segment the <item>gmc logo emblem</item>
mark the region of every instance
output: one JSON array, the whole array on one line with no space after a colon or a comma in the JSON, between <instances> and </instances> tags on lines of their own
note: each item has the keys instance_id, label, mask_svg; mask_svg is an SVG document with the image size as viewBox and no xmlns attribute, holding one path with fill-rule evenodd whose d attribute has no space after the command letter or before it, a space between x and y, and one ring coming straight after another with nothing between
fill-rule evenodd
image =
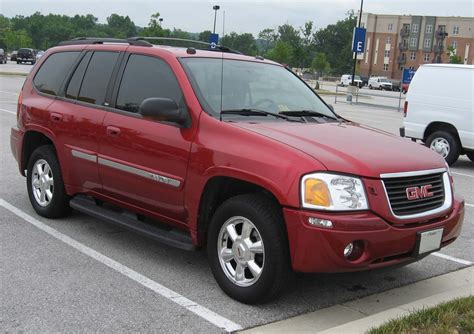
<instances>
[{"instance_id":1,"label":"gmc logo emblem","mask_svg":"<svg viewBox=\"0 0 474 334\"><path fill-rule=\"evenodd\" d=\"M432 185L424 185L420 187L411 187L406 189L406 193L408 201L409 200L414 200L432 197L435 194L432 192L430 192Z\"/></svg>"}]
</instances>

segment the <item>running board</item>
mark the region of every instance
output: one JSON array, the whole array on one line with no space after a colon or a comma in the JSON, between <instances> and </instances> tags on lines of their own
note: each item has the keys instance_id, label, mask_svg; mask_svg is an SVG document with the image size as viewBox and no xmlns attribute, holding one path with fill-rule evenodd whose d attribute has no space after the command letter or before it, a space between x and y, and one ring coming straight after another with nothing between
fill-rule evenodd
<instances>
[{"instance_id":1,"label":"running board","mask_svg":"<svg viewBox=\"0 0 474 334\"><path fill-rule=\"evenodd\" d=\"M193 251L197 249L193 244L190 234L174 228L168 229L157 227L139 220L137 216L126 211L122 213L109 209L102 205L98 205L94 199L82 195L78 195L70 200L70 206L74 209L81 212L104 221L118 226L167 245L188 251Z\"/></svg>"}]
</instances>

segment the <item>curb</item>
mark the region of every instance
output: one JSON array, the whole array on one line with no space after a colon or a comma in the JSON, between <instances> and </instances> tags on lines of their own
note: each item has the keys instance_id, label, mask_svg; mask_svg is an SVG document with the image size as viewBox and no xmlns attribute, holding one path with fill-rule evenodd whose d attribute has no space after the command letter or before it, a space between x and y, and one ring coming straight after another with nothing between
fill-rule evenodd
<instances>
[{"instance_id":1,"label":"curb","mask_svg":"<svg viewBox=\"0 0 474 334\"><path fill-rule=\"evenodd\" d=\"M18 72L8 72L0 71L0 75L11 76L26 76L30 73Z\"/></svg>"},{"instance_id":2,"label":"curb","mask_svg":"<svg viewBox=\"0 0 474 334\"><path fill-rule=\"evenodd\" d=\"M412 311L435 306L439 304L456 298L474 295L474 267L472 266L457 271L435 277L352 301L339 304L310 313L243 331L242 333L286 333L290 332L335 334L344 333L364 333L373 327L377 327L390 320L398 317L408 315Z\"/></svg>"}]
</instances>

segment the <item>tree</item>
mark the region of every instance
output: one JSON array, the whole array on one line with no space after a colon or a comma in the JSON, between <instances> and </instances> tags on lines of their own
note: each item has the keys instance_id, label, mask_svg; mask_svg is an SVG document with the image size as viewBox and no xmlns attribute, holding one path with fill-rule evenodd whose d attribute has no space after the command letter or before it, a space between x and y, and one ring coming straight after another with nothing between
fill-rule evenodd
<instances>
[{"instance_id":1,"label":"tree","mask_svg":"<svg viewBox=\"0 0 474 334\"><path fill-rule=\"evenodd\" d=\"M330 65L326 58L325 54L321 52L317 52L315 56L313 60L312 59L311 68L316 72L322 73L330 71Z\"/></svg>"},{"instance_id":2,"label":"tree","mask_svg":"<svg viewBox=\"0 0 474 334\"><path fill-rule=\"evenodd\" d=\"M263 41L263 50L262 48L263 54L266 54L270 48L275 42L278 38L278 34L276 33L274 29L267 28L259 32L258 38Z\"/></svg>"},{"instance_id":3,"label":"tree","mask_svg":"<svg viewBox=\"0 0 474 334\"><path fill-rule=\"evenodd\" d=\"M248 33L239 34L235 32L231 32L230 34L226 35L221 39L220 44L229 48L237 50L245 54L250 55L257 55L257 47L255 39L252 34Z\"/></svg>"},{"instance_id":4,"label":"tree","mask_svg":"<svg viewBox=\"0 0 474 334\"><path fill-rule=\"evenodd\" d=\"M449 63L454 64L462 64L463 62L461 57L456 54L456 49L451 45L452 46L447 47L447 54L449 58Z\"/></svg>"},{"instance_id":5,"label":"tree","mask_svg":"<svg viewBox=\"0 0 474 334\"><path fill-rule=\"evenodd\" d=\"M280 63L284 64L289 65L293 58L293 50L290 44L286 42L280 40L278 41L277 41L274 47L268 52L267 56L268 58Z\"/></svg>"},{"instance_id":6,"label":"tree","mask_svg":"<svg viewBox=\"0 0 474 334\"><path fill-rule=\"evenodd\" d=\"M5 40L6 48L9 50L16 50L20 48L29 47L32 45L32 41L28 34L25 30L22 30L14 31L9 30L5 32Z\"/></svg>"},{"instance_id":7,"label":"tree","mask_svg":"<svg viewBox=\"0 0 474 334\"><path fill-rule=\"evenodd\" d=\"M107 19L108 26L109 30L111 36L117 38L125 38L135 36L137 35L137 29L135 25L131 19L127 16L123 16L116 14L111 14Z\"/></svg>"},{"instance_id":8,"label":"tree","mask_svg":"<svg viewBox=\"0 0 474 334\"><path fill-rule=\"evenodd\" d=\"M210 41L210 37L212 33L210 30L208 30L201 32L199 35L198 40L204 42L209 43Z\"/></svg>"},{"instance_id":9,"label":"tree","mask_svg":"<svg viewBox=\"0 0 474 334\"><path fill-rule=\"evenodd\" d=\"M300 28L302 36L302 58L301 60L302 64L302 68L305 68L305 65L310 63L312 57L314 45L313 44L313 21L309 21L305 23L304 27Z\"/></svg>"}]
</instances>

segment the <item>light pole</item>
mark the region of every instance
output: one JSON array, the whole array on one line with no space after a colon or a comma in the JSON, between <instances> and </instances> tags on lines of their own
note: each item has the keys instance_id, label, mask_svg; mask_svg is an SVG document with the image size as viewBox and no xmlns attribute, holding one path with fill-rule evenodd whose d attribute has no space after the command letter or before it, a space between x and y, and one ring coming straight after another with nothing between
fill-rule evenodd
<instances>
[{"instance_id":1,"label":"light pole","mask_svg":"<svg viewBox=\"0 0 474 334\"><path fill-rule=\"evenodd\" d=\"M354 86L354 82L357 62L357 52L354 52L354 61L353 66L352 79L351 86ZM361 24L361 20L363 7L363 0L361 0L361 4L359 16L358 25L357 27L360 28Z\"/></svg>"},{"instance_id":2,"label":"light pole","mask_svg":"<svg viewBox=\"0 0 474 334\"><path fill-rule=\"evenodd\" d=\"M213 9L215 12L214 23L213 34L215 34L216 26L217 11L221 8L220 7L219 5L215 5L214 4Z\"/></svg>"},{"instance_id":3,"label":"light pole","mask_svg":"<svg viewBox=\"0 0 474 334\"><path fill-rule=\"evenodd\" d=\"M159 23L161 29L162 26L163 18L159 18Z\"/></svg>"}]
</instances>

